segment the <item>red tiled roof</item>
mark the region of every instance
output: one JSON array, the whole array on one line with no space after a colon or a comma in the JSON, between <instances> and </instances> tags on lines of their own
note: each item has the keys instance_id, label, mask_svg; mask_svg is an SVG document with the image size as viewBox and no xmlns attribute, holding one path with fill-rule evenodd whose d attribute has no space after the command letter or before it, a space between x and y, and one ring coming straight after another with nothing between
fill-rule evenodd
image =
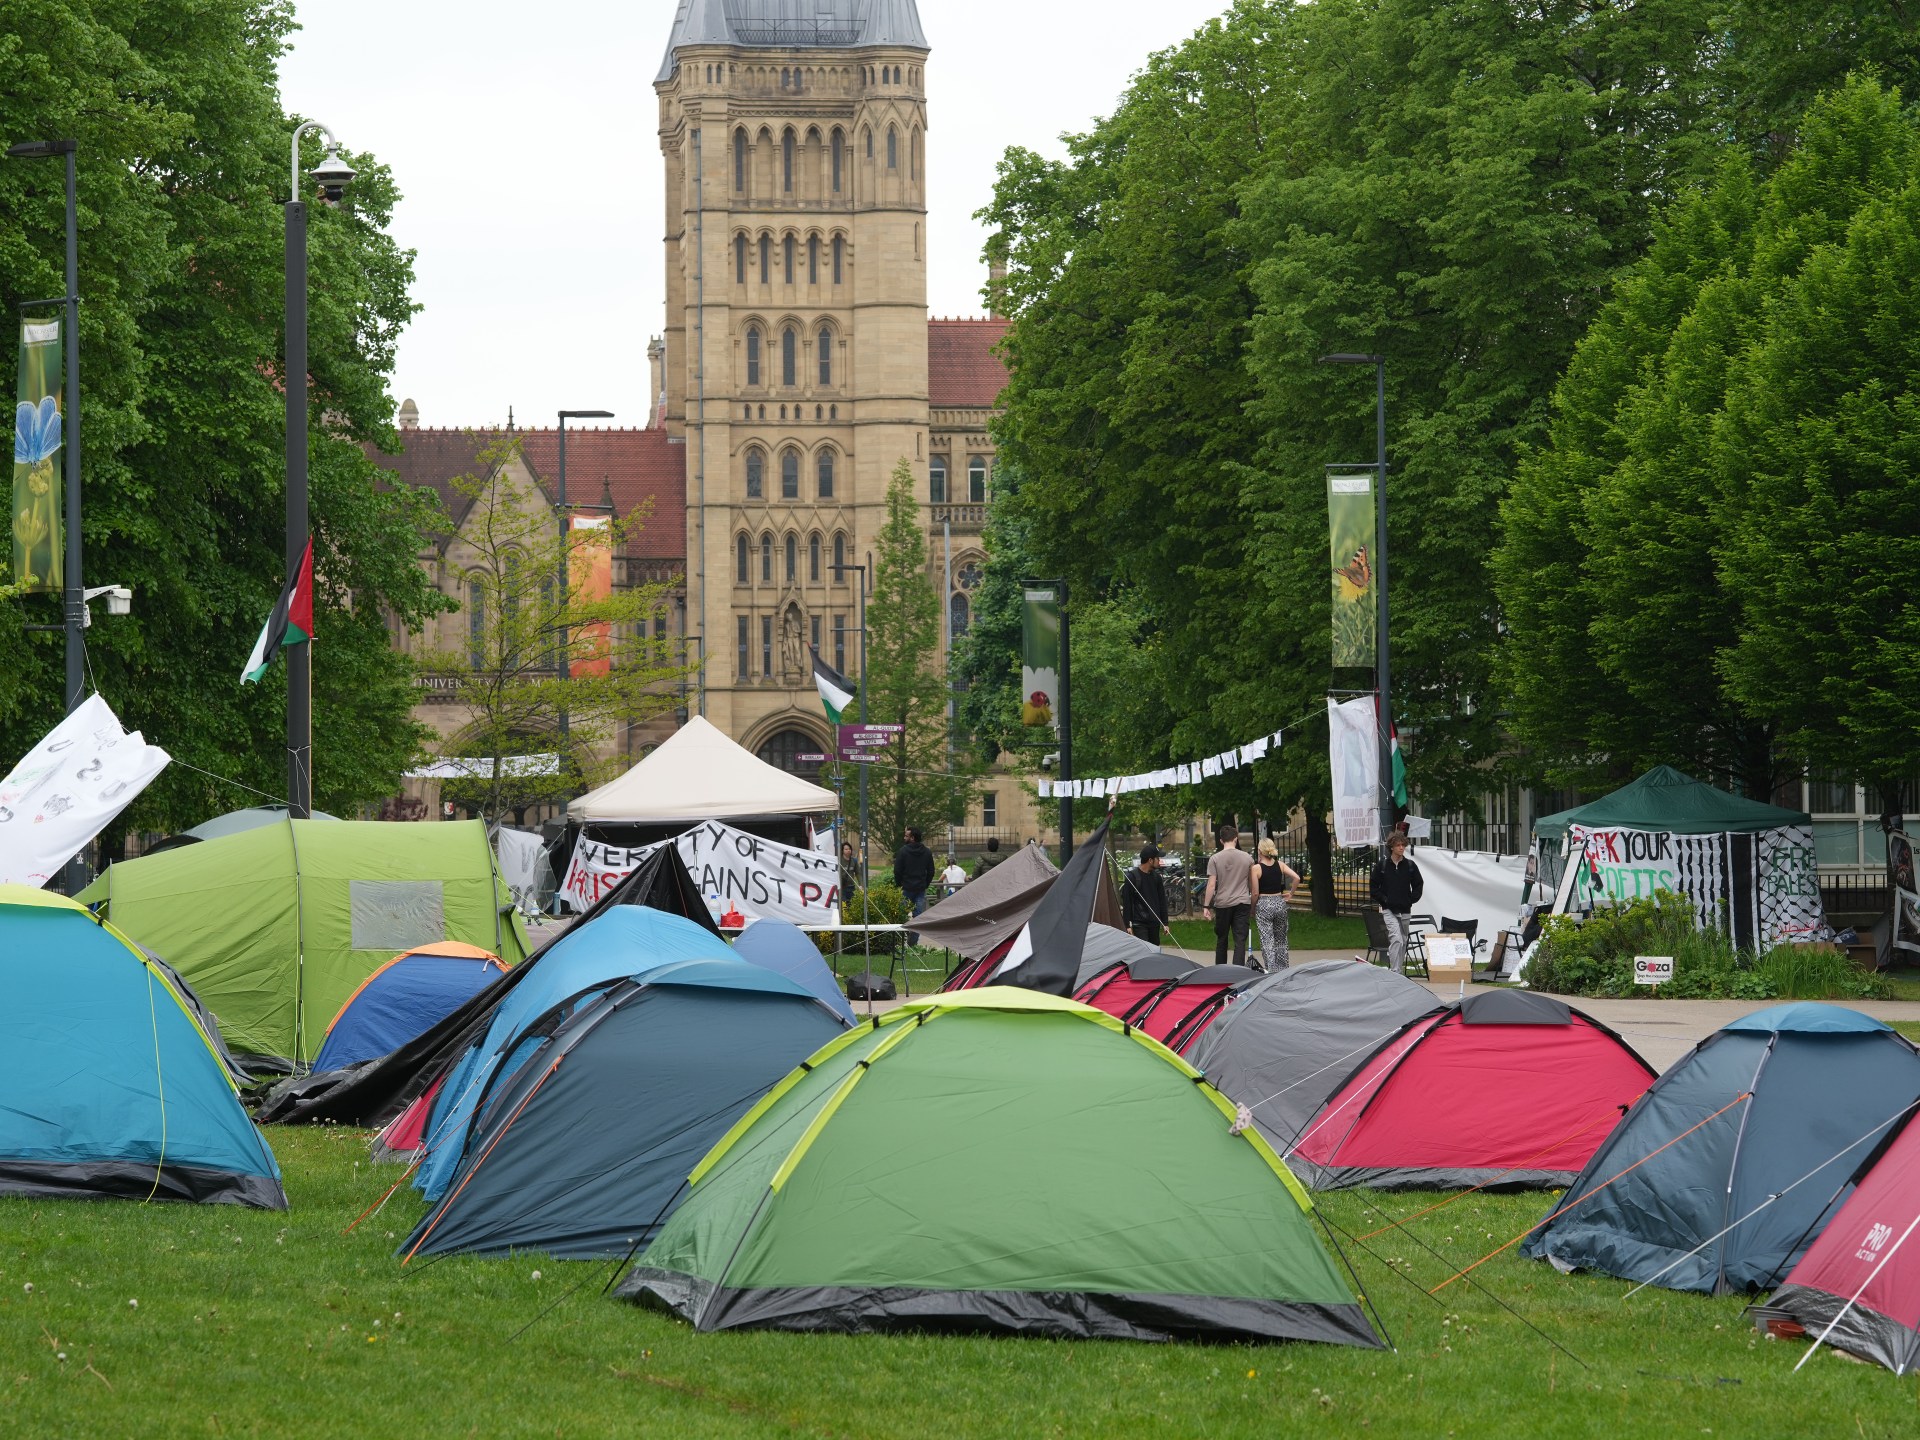
<instances>
[{"instance_id":1,"label":"red tiled roof","mask_svg":"<svg viewBox=\"0 0 1920 1440\"><path fill-rule=\"evenodd\" d=\"M932 408L994 408L1008 380L1008 371L994 350L1011 323L1003 319L930 319L928 323L928 362L929 402Z\"/></svg>"},{"instance_id":2,"label":"red tiled roof","mask_svg":"<svg viewBox=\"0 0 1920 1440\"><path fill-rule=\"evenodd\" d=\"M609 489L617 516L623 519L650 501L652 506L642 529L632 535L624 552L631 557L664 560L684 559L686 548L686 445L670 442L666 431L658 428L570 428L567 433L568 487L570 499L580 503L599 503L604 489ZM557 490L558 434L554 429L520 430L523 457L537 480L550 492Z\"/></svg>"},{"instance_id":3,"label":"red tiled roof","mask_svg":"<svg viewBox=\"0 0 1920 1440\"><path fill-rule=\"evenodd\" d=\"M581 504L599 504L604 490L610 490L617 515L624 518L651 499L652 507L644 527L631 538L624 553L638 559L683 560L685 551L685 446L671 443L663 429L568 429L568 497ZM403 449L399 456L370 452L373 461L406 483L434 488L448 508L457 529L472 502L452 488L453 479L476 472L479 453L506 436L504 431L413 428L399 431ZM523 457L536 482L551 495L557 490L558 434L551 428L512 431L521 442Z\"/></svg>"}]
</instances>

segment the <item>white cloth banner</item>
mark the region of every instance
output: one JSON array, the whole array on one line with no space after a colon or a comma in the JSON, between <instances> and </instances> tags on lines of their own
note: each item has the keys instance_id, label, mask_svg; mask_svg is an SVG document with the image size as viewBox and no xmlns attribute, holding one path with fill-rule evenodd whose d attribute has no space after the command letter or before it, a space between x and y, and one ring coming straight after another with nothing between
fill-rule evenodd
<instances>
[{"instance_id":1,"label":"white cloth banner","mask_svg":"<svg viewBox=\"0 0 1920 1440\"><path fill-rule=\"evenodd\" d=\"M502 878L507 884L516 906L524 912L537 914L542 908L543 890L551 887L551 872L547 864L545 847L538 834L502 825L495 833L495 851Z\"/></svg>"},{"instance_id":2,"label":"white cloth banner","mask_svg":"<svg viewBox=\"0 0 1920 1440\"><path fill-rule=\"evenodd\" d=\"M719 821L707 821L675 838L674 843L694 884L704 896L717 898L722 912L731 907L749 919L774 917L786 919L802 927L839 924L839 869L834 856L796 848L742 832ZM636 869L662 842L633 849L612 845L583 836L577 841L562 895L573 910L585 911Z\"/></svg>"},{"instance_id":3,"label":"white cloth banner","mask_svg":"<svg viewBox=\"0 0 1920 1440\"><path fill-rule=\"evenodd\" d=\"M1378 780L1379 770L1378 738L1373 697L1362 697L1342 703L1329 699L1330 762L1336 839L1342 847L1355 848L1378 844L1380 833Z\"/></svg>"},{"instance_id":4,"label":"white cloth banner","mask_svg":"<svg viewBox=\"0 0 1920 1440\"><path fill-rule=\"evenodd\" d=\"M1454 851L1428 845L1413 846L1409 855L1419 867L1425 885L1419 909L1437 920L1478 921L1476 937L1481 944L1479 953L1484 959L1500 931L1512 928L1526 887L1527 856L1498 856L1486 852Z\"/></svg>"},{"instance_id":5,"label":"white cloth banner","mask_svg":"<svg viewBox=\"0 0 1920 1440\"><path fill-rule=\"evenodd\" d=\"M1281 747L1284 731L1275 732L1198 761L1182 762L1149 772L1123 776L1067 780L1039 779L1036 783L1038 798L1099 798L1195 784L1253 763Z\"/></svg>"},{"instance_id":6,"label":"white cloth banner","mask_svg":"<svg viewBox=\"0 0 1920 1440\"><path fill-rule=\"evenodd\" d=\"M140 732L125 732L108 703L97 694L89 697L18 763L0 784L0 882L42 886L116 818L170 762L166 751L146 744Z\"/></svg>"}]
</instances>

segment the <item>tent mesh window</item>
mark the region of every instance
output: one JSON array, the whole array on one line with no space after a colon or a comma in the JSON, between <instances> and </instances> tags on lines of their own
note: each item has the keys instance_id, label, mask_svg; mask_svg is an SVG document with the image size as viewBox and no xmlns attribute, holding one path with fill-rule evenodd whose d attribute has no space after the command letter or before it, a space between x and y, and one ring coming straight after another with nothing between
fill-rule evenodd
<instances>
[{"instance_id":1,"label":"tent mesh window","mask_svg":"<svg viewBox=\"0 0 1920 1440\"><path fill-rule=\"evenodd\" d=\"M354 950L399 951L446 940L443 888L441 881L393 881L351 880L349 898L352 944Z\"/></svg>"}]
</instances>

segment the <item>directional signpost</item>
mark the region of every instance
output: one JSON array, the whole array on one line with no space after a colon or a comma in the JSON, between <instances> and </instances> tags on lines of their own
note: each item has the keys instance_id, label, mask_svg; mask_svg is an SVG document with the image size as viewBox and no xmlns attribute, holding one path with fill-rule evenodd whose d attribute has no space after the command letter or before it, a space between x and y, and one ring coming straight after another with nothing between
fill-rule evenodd
<instances>
[{"instance_id":1,"label":"directional signpost","mask_svg":"<svg viewBox=\"0 0 1920 1440\"><path fill-rule=\"evenodd\" d=\"M904 724L841 724L838 728L838 758L843 762L861 764L877 763L883 758L880 752L905 730Z\"/></svg>"}]
</instances>

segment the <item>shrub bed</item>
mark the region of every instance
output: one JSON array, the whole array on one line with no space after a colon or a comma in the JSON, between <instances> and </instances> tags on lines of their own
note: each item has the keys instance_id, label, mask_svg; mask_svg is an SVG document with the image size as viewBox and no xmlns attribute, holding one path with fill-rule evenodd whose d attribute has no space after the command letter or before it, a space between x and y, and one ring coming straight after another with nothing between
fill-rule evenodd
<instances>
[{"instance_id":1,"label":"shrub bed","mask_svg":"<svg viewBox=\"0 0 1920 1440\"><path fill-rule=\"evenodd\" d=\"M1781 945L1760 953L1738 949L1722 931L1697 929L1691 902L1669 891L1650 898L1598 909L1588 917L1559 916L1546 919L1538 951L1528 965L1527 980L1533 988L1565 995L1619 998L1844 999L1886 998L1889 992L1883 979L1859 970L1843 952L1803 945ZM1674 981L1654 988L1634 984L1633 959L1644 954L1674 957Z\"/></svg>"}]
</instances>

